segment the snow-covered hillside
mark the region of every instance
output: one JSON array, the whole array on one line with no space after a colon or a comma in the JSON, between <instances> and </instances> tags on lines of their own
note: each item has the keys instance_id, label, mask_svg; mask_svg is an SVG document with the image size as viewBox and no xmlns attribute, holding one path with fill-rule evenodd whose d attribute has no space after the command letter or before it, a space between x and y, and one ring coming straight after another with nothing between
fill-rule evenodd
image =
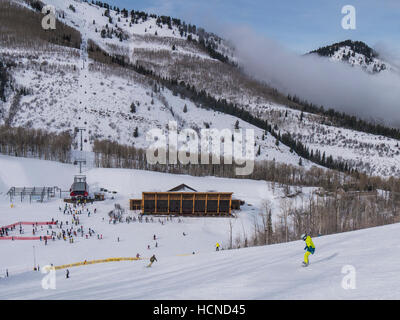
<instances>
[{"instance_id":1,"label":"snow-covered hillside","mask_svg":"<svg viewBox=\"0 0 400 320\"><path fill-rule=\"evenodd\" d=\"M382 60L377 52L361 41L355 41L348 40L323 47L311 52L311 53L315 53L321 56L329 57L330 61L347 63L354 67L359 67L369 73L374 74L387 70L388 71L396 71L396 68L387 62Z\"/></svg>"},{"instance_id":2,"label":"snow-covered hillside","mask_svg":"<svg viewBox=\"0 0 400 320\"><path fill-rule=\"evenodd\" d=\"M233 129L237 120L241 129L254 129L256 138L255 152L260 145L260 155L257 159L274 160L295 165L299 163L299 157L284 145L276 146L274 137L266 133L263 141L264 131L233 116L200 108L191 101L174 95L170 90L161 88L154 89L143 76L125 72L120 74L116 71L96 64L89 66L87 70L77 70L81 62L77 59L70 60L70 65L63 66L57 64L57 58L54 54L48 61L45 55L38 59L37 64L33 61L20 64L13 73L16 82L22 86L30 88L32 94L22 97L17 113L13 118L12 125L46 129L54 132L71 131L78 126L88 129L84 134L88 151L95 139L109 139L124 144L134 145L143 149L150 145L150 141L146 141L146 134L149 130L158 128L166 131L169 121L177 121L179 130L192 129L198 132L202 129L210 128L215 129ZM134 131L138 127L138 137L134 137ZM310 162L303 160L304 165L311 166ZM136 106L132 112L132 104ZM43 59L48 62L43 65Z\"/></svg>"},{"instance_id":3,"label":"snow-covered hillside","mask_svg":"<svg viewBox=\"0 0 400 320\"><path fill-rule=\"evenodd\" d=\"M7 122L14 126L20 126L45 129L52 132L73 131L78 127L87 129L84 133L85 149L90 151L95 139L107 139L141 148L147 148L150 144L146 139L146 134L149 130L158 128L165 131L170 121L178 121L178 129L193 129L198 132L202 129L233 129L238 120L240 129L255 129L256 142L255 153L261 148L257 160L273 160L298 166L300 157L284 145L276 146L274 138L263 131L233 116L201 108L195 103L160 86L144 76L122 68L103 65L89 59L87 52L87 43L89 39L95 39L99 45L109 49L115 39L102 39L93 29L91 21L95 19L99 23L106 18L102 16L104 9L87 3L72 1L75 11L69 10L69 2L59 1L48 1L59 8L62 20L74 27L78 27L82 35L82 43L81 50L66 48L60 51L56 45L54 50L26 48L0 47L0 52L8 61L12 61L17 65L12 71L14 87L26 88L29 93L23 96L16 94L3 104L0 125ZM135 23L129 37L141 36L142 24L151 24L163 31L162 25L158 26L155 18L149 18L144 22ZM169 39L172 34L168 33L160 33L160 38ZM151 46L155 44L152 38L143 42ZM212 58L202 53L199 61ZM302 164L310 168L311 163L303 159ZM128 48L132 42L126 41L122 43ZM118 14L111 10L110 16ZM136 129L139 136L133 136ZM13 104L18 97L18 104ZM180 55L186 55L178 50Z\"/></svg>"},{"instance_id":4,"label":"snow-covered hillside","mask_svg":"<svg viewBox=\"0 0 400 320\"><path fill-rule=\"evenodd\" d=\"M386 70L388 65L379 59L374 57L371 61L367 59L364 55L354 52L350 47L346 46L337 50L331 58L334 61L344 61L348 63L353 66L358 66L371 73L377 73Z\"/></svg>"},{"instance_id":5,"label":"snow-covered hillside","mask_svg":"<svg viewBox=\"0 0 400 320\"><path fill-rule=\"evenodd\" d=\"M233 49L222 39L213 34L206 33L203 29L198 29L187 24L179 19L167 19L170 17L157 16L150 13L138 12L131 16L131 11L117 11L93 4L89 1L80 1L46 0L44 3L55 6L60 20L71 26L80 30L84 36L95 41L105 50L114 54L123 54L129 56L134 62L136 58L134 52L139 49L152 49L158 51L166 50L170 52L175 44L175 50L182 55L196 56L202 59L212 59L205 49L199 51L199 46L191 45L187 42L188 35L195 40L205 39L215 46L215 50L224 55L233 56L232 51Z\"/></svg>"},{"instance_id":6,"label":"snow-covered hillside","mask_svg":"<svg viewBox=\"0 0 400 320\"><path fill-rule=\"evenodd\" d=\"M315 152L317 150L326 155L347 163L350 167L357 168L360 172L364 172L370 175L375 175L384 177L400 176L400 146L398 140L378 135L370 134L340 127L330 124L330 121L324 117L291 109L283 106L268 104L260 114L261 117L271 119L280 128L281 133L288 132L297 140L301 142Z\"/></svg>"},{"instance_id":7,"label":"snow-covered hillside","mask_svg":"<svg viewBox=\"0 0 400 320\"><path fill-rule=\"evenodd\" d=\"M39 128L54 132L72 131L77 127L86 128L84 135L85 150L91 151L94 139L107 139L138 147L145 148L150 144L146 140L146 132L154 128L165 129L170 121L177 121L179 129L190 128L198 131L203 128L232 129L238 120L240 129L252 128L256 130L255 152L261 151L255 160L273 160L298 166L300 157L282 143L276 145L273 137L263 131L236 117L216 112L166 88L150 78L122 67L96 62L88 57L88 42L93 41L106 52L125 56L132 63L138 62L162 77L169 77L195 87L199 93L202 89L216 99L223 99L268 122L276 132L288 132L307 147L332 156L334 160L346 161L352 168L372 175L389 176L399 176L399 151L397 140L337 127L333 125L323 117L305 113L303 121L299 121L301 113L289 107L292 103L270 88L247 77L237 68L213 58L198 44L187 40L188 35L198 40L202 33L183 23L164 23L160 17L138 12L127 18L125 13L111 10L105 15L106 9L85 1L49 0L45 2L56 6L59 20L80 31L82 38L81 50L53 45L42 48L0 45L0 60L12 61L16 65L10 69L13 88L25 88L24 96L8 90L9 95L6 102L0 102L0 124L8 123L12 125ZM219 45L216 49L232 58L232 53L225 41L208 33L208 38ZM313 165L302 158L302 164L307 167ZM103 37L100 31L104 29L111 31ZM12 0L17 3L25 3L21 0Z\"/></svg>"}]
</instances>

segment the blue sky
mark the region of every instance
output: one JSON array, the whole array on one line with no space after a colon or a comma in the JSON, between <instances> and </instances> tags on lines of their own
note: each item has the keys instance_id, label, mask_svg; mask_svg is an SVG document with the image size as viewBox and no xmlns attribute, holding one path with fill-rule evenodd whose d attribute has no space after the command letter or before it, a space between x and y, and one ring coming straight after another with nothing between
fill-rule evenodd
<instances>
[{"instance_id":1,"label":"blue sky","mask_svg":"<svg viewBox=\"0 0 400 320\"><path fill-rule=\"evenodd\" d=\"M109 0L108 3L123 8L148 11L152 13L168 15L182 19L188 23L192 23L205 28L206 30L218 33L222 30L232 25L246 26L255 30L260 34L276 40L295 52L304 53L324 45L348 39L361 40L372 46L381 45L400 51L400 0L278 0L164 0ZM357 30L344 30L341 26L342 15L341 10L344 5L352 5L356 8Z\"/></svg>"}]
</instances>

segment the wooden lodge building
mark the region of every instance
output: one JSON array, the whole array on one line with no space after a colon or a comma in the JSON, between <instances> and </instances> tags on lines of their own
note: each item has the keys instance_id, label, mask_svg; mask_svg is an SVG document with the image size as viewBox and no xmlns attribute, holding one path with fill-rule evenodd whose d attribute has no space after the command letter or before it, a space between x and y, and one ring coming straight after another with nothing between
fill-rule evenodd
<instances>
[{"instance_id":1,"label":"wooden lodge building","mask_svg":"<svg viewBox=\"0 0 400 320\"><path fill-rule=\"evenodd\" d=\"M182 184L166 192L142 192L142 199L130 199L130 210L141 210L141 214L160 215L185 215L208 216L232 216L232 209L240 209L241 202L240 200L232 199L232 192L198 192L194 189L184 184Z\"/></svg>"}]
</instances>

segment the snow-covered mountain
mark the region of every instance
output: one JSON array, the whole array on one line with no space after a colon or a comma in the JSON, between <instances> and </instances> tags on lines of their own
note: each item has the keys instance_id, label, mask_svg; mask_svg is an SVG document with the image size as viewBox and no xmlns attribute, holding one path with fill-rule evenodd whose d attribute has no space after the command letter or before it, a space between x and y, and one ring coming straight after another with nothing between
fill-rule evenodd
<instances>
[{"instance_id":1,"label":"snow-covered mountain","mask_svg":"<svg viewBox=\"0 0 400 320\"><path fill-rule=\"evenodd\" d=\"M256 152L260 149L258 160L272 160L298 166L300 157L291 146L276 142L276 138L262 128L256 126L240 114L243 109L253 117L265 121L273 128L276 135L288 133L308 149L347 163L351 167L372 175L399 176L399 148L397 139L344 128L325 116L305 112L301 113L302 105L289 99L275 90L245 75L235 65L234 49L225 41L218 36L174 18L158 16L138 11L127 11L105 7L103 3L71 0L48 0L44 2L55 6L58 20L58 30L61 40L76 39L77 35L71 35L72 30L78 31L81 40L57 42L53 39L39 42L29 42L18 32L13 39L13 24L4 23L0 27L11 31L7 37L3 36L0 48L0 59L7 68L0 68L1 77L0 94L4 92L4 101L0 101L0 124L41 128L52 132L73 131L77 127L87 128L84 134L85 149L90 151L95 139L107 139L143 148L149 145L144 134L153 128L165 129L170 121L176 121L179 128L191 128L197 131L203 128L232 129L238 121L241 129L252 128L256 130ZM214 109L214 102L202 103L191 97L164 86L158 79L171 79L197 91L204 92L215 101L224 100L238 108L230 115ZM44 4L40 1L8 0L14 5L13 10L22 10L36 22L44 16L33 9ZM143 68L153 75L137 72L119 63L111 63L104 54L117 57L126 64ZM372 52L368 54L369 67L376 58ZM313 163L302 158L302 164L309 168Z\"/></svg>"},{"instance_id":2,"label":"snow-covered mountain","mask_svg":"<svg viewBox=\"0 0 400 320\"><path fill-rule=\"evenodd\" d=\"M14 126L41 128L55 132L70 131L77 127L88 128L84 133L85 150L90 150L95 139L107 139L142 148L150 145L146 140L146 131L156 128L166 131L169 121L176 121L179 129L189 128L198 131L205 128L224 129L233 129L237 122L240 128L256 129L256 152L260 147L260 154L256 157L261 160L275 160L279 162L297 165L300 157L284 145L277 146L274 138L263 130L247 123L236 117L212 110L206 106L201 108L198 104L158 84L148 77L117 66L98 63L88 57L88 42L92 41L108 53L120 54L143 48L157 52L170 51L181 59L194 58L200 64L208 60L223 64L218 60L211 57L209 52L200 45L189 42L180 35L178 25L169 29L167 24L158 23L158 18L140 14L131 26L116 11L111 10L109 15L115 24L112 28L109 18L104 16L105 9L87 2L49 0L48 3L56 6L60 20L74 28L78 28L82 37L81 49L63 47L60 51L56 45L49 48L18 47L6 45L0 47L0 52L5 60L13 63L11 74L13 87L26 88L26 95L14 91L2 105L2 117L0 123L8 123ZM102 37L100 30L110 24L110 36ZM121 42L115 30L126 34L126 39ZM197 30L191 37L199 39L202 32ZM303 165L310 166L311 162L303 159ZM32 10L24 2L15 1ZM146 35L147 30L152 30L152 34ZM207 34L211 42L212 36ZM130 58L135 59L135 53Z\"/></svg>"},{"instance_id":3,"label":"snow-covered mountain","mask_svg":"<svg viewBox=\"0 0 400 320\"><path fill-rule=\"evenodd\" d=\"M376 51L363 42L359 41L346 40L341 42L326 46L310 52L323 57L329 57L332 61L348 63L352 66L357 66L368 72L373 74L388 70L394 70L394 68L387 62L381 59Z\"/></svg>"}]
</instances>

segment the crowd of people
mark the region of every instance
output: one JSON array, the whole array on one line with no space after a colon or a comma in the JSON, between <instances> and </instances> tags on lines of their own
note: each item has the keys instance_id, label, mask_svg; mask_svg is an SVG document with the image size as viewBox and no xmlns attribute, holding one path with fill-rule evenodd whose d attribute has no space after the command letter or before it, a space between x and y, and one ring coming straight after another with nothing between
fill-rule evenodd
<instances>
[{"instance_id":1,"label":"crowd of people","mask_svg":"<svg viewBox=\"0 0 400 320\"><path fill-rule=\"evenodd\" d=\"M87 216L88 218L97 213L97 209L92 204L84 202L67 203L63 206L59 206L60 219L55 220L53 217L50 224L44 225L32 224L32 234L36 236L47 245L49 241L57 241L55 240L69 241L72 245L78 237L85 239L96 238L99 240L103 240L103 234L97 233L92 227L84 226L82 222L82 218ZM123 210L119 205L115 205L115 209L109 212L109 224L124 223L156 223L164 225L169 222L180 223L184 222L183 218L170 216L162 217L157 217L137 215L125 215ZM24 235L25 231L22 225L15 225L10 228L0 228L0 236L8 235L13 232L19 227L19 233ZM159 238L155 233L147 247L148 250L159 247ZM156 260L154 253L150 260L149 268ZM217 242L215 250L220 251L220 246ZM70 277L69 270L66 270L66 278ZM186 232L182 232L183 237L189 236ZM137 253L136 258L142 258L141 254ZM120 238L117 234L117 242L120 242ZM39 271L38 264L34 269ZM102 218L103 223L105 218Z\"/></svg>"},{"instance_id":2,"label":"crowd of people","mask_svg":"<svg viewBox=\"0 0 400 320\"><path fill-rule=\"evenodd\" d=\"M129 224L130 223L136 223L134 222L143 223L159 223L162 225L166 224L168 222L173 222L175 221L182 224L183 220L180 218L177 219L171 216L172 217L166 217L155 219L152 218L154 217L150 217L144 216L146 217L140 216L136 216L138 217L132 216L126 216L124 219L122 215L110 215L109 224L123 223L124 222Z\"/></svg>"}]
</instances>

